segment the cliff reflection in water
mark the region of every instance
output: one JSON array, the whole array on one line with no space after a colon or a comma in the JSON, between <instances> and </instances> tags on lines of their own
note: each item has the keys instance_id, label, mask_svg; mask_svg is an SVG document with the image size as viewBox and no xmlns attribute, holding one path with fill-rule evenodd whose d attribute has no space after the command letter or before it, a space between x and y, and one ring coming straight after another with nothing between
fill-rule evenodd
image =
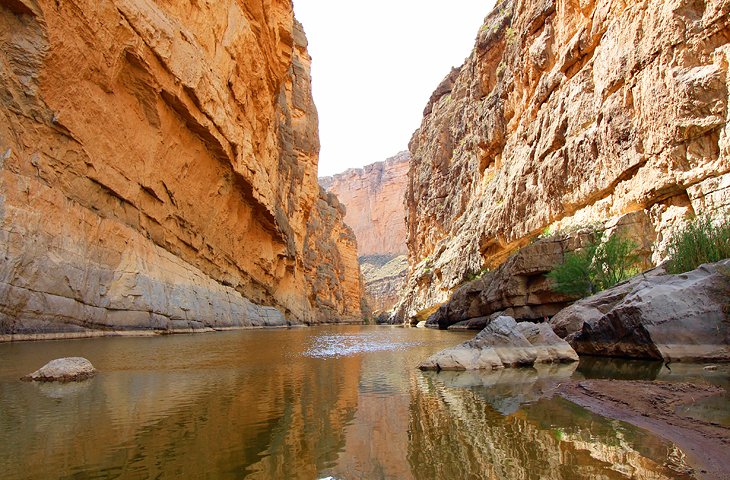
<instances>
[{"instance_id":1,"label":"cliff reflection in water","mask_svg":"<svg viewBox=\"0 0 730 480\"><path fill-rule=\"evenodd\" d=\"M630 426L596 416L560 398L548 398L561 381L567 381L574 372L575 366L545 366L538 369L511 369L494 372L424 373L413 390L410 411L410 442L408 459L416 478L571 479L615 478L654 479L684 478L681 474L664 466L665 463L676 463L679 471L684 469L681 452L671 445Z\"/></svg>"},{"instance_id":2,"label":"cliff reflection in water","mask_svg":"<svg viewBox=\"0 0 730 480\"><path fill-rule=\"evenodd\" d=\"M94 341L64 342L72 348L81 348L102 372L93 380L79 384L30 384L18 382L18 375L0 377L0 468L3 478L56 478L65 476L143 478L316 478L319 471L333 464L344 444L345 426L357 408L360 357L352 356L329 361L312 360L297 354L308 346L310 331L293 330L285 332L252 332L157 339L105 339ZM26 350L27 355L15 351L14 360L26 360L34 365L43 361L33 360L41 344L0 345L3 349ZM45 344L54 351L63 342Z\"/></svg>"},{"instance_id":3,"label":"cliff reflection in water","mask_svg":"<svg viewBox=\"0 0 730 480\"><path fill-rule=\"evenodd\" d=\"M339 479L520 478L632 478L643 479L682 478L662 464L681 463L681 455L669 444L629 426L600 418L563 400L543 398L560 382L575 374L572 367L512 370L491 373L425 374L414 368L419 361L441 348L464 340L462 334L416 329L382 329L351 326L158 338L88 340L0 345L0 470L3 478L278 478L313 479L331 476ZM73 354L87 356L102 373L82 384L27 384L16 379L49 359Z\"/></svg>"}]
</instances>

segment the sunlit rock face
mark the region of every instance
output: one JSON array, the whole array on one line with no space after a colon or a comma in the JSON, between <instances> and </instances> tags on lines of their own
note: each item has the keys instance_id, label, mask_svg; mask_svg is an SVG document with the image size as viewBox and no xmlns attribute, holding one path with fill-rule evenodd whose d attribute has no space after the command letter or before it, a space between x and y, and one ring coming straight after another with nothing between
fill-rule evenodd
<instances>
[{"instance_id":1,"label":"sunlit rock face","mask_svg":"<svg viewBox=\"0 0 730 480\"><path fill-rule=\"evenodd\" d=\"M355 238L342 221L342 209L317 186L318 137L317 116L311 95L307 43L301 26L294 19L291 1L189 3L131 0L62 2L19 0L0 4L0 243L5 254L0 269L0 333L63 332L108 328L193 328L279 324L360 319L360 288Z\"/></svg>"},{"instance_id":2,"label":"sunlit rock face","mask_svg":"<svg viewBox=\"0 0 730 480\"><path fill-rule=\"evenodd\" d=\"M402 152L386 160L369 165L361 169L351 169L339 174L319 179L320 184L328 191L335 194L346 208L345 222L353 229L358 241L358 252L359 256L384 255L396 256L407 253L404 202L410 158L409 152Z\"/></svg>"},{"instance_id":3,"label":"sunlit rock face","mask_svg":"<svg viewBox=\"0 0 730 480\"><path fill-rule=\"evenodd\" d=\"M478 33L475 47L462 67L452 71L434 93L425 109L423 123L410 142L412 158L406 202L410 272L407 292L399 310L399 319L411 318L445 301L467 273L495 267L546 229L557 230L608 221L632 213L643 238L652 245L654 262L661 259L670 229L688 214L730 206L730 128L728 124L728 59L730 55L730 4L722 0L651 0L637 3L614 0L582 1L534 1L508 0L499 2Z\"/></svg>"},{"instance_id":4,"label":"sunlit rock face","mask_svg":"<svg viewBox=\"0 0 730 480\"><path fill-rule=\"evenodd\" d=\"M404 202L410 158L409 152L402 152L384 161L372 164L360 169L350 169L340 174L319 179L320 184L329 192L335 194L346 209L345 221L354 231L357 241L367 300L371 309L377 314L388 310L396 304L405 282L407 266L403 256L407 253Z\"/></svg>"}]
</instances>

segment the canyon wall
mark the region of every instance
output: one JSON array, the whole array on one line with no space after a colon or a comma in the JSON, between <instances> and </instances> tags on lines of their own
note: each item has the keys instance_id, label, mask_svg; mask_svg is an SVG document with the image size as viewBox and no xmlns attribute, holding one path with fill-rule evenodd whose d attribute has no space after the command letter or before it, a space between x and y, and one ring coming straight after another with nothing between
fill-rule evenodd
<instances>
[{"instance_id":1,"label":"canyon wall","mask_svg":"<svg viewBox=\"0 0 730 480\"><path fill-rule=\"evenodd\" d=\"M376 316L391 309L397 303L406 278L407 263L405 255L407 252L406 241L405 207L404 202L410 159L410 154L406 150L384 161L375 163L359 169L350 169L340 174L319 178L320 185L339 199L346 208L345 222L352 227L357 239L359 259L363 276L367 303Z\"/></svg>"},{"instance_id":2,"label":"canyon wall","mask_svg":"<svg viewBox=\"0 0 730 480\"><path fill-rule=\"evenodd\" d=\"M410 158L409 152L402 152L384 161L375 163L360 169L350 169L337 175L319 178L319 184L329 192L334 193L346 208L345 223L352 228L357 238L359 256L382 255L391 255L395 256L407 253L404 202Z\"/></svg>"},{"instance_id":3,"label":"canyon wall","mask_svg":"<svg viewBox=\"0 0 730 480\"><path fill-rule=\"evenodd\" d=\"M723 209L730 205L730 131L728 124L728 101L730 49L730 0L644 0L630 3L622 0L503 0L489 14L464 65L448 74L429 100L420 129L415 132L409 146L412 156L406 204L410 268L407 292L397 311L396 321L423 317L449 298L453 290L474 274L496 267L540 234L614 222L630 214L639 238L650 243L654 262L660 261L671 228L687 216L708 210Z\"/></svg>"},{"instance_id":4,"label":"canyon wall","mask_svg":"<svg viewBox=\"0 0 730 480\"><path fill-rule=\"evenodd\" d=\"M317 185L318 139L317 114L311 95L307 41L288 0L226 1L201 4L143 0L91 1L12 0L0 3L0 244L4 253L0 269L0 334L66 333L83 335L98 329L188 329L360 320L360 279L354 234L342 223L342 207Z\"/></svg>"}]
</instances>

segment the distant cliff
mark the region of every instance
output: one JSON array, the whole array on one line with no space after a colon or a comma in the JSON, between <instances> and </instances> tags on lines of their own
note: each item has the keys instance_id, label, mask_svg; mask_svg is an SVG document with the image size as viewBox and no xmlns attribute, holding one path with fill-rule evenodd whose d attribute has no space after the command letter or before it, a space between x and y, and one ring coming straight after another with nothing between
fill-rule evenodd
<instances>
[{"instance_id":1,"label":"distant cliff","mask_svg":"<svg viewBox=\"0 0 730 480\"><path fill-rule=\"evenodd\" d=\"M377 313L389 310L396 302L405 281L406 226L404 201L410 158L409 152L402 152L397 155L384 161L375 163L360 169L350 169L340 174L319 179L320 185L337 196L346 209L345 222L352 227L357 239L358 248L369 306Z\"/></svg>"},{"instance_id":2,"label":"distant cliff","mask_svg":"<svg viewBox=\"0 0 730 480\"><path fill-rule=\"evenodd\" d=\"M654 262L661 259L666 239L673 226L689 214L730 205L730 127L728 123L730 4L727 0L568 1L540 0L529 2L506 0L498 3L477 35L476 44L463 66L450 72L428 102L420 129L414 134L409 147L413 157L409 178L406 206L410 271L407 292L399 307L399 320L424 315L449 298L455 288L471 275L495 267L540 234L592 224L604 224L631 213L636 235L652 246Z\"/></svg>"},{"instance_id":3,"label":"distant cliff","mask_svg":"<svg viewBox=\"0 0 730 480\"><path fill-rule=\"evenodd\" d=\"M360 169L350 169L337 175L319 178L319 184L327 190L335 194L346 207L345 223L353 229L358 241L358 252L359 256L376 255L398 255L407 253L406 242L406 228L404 210L404 201L410 157L409 152L402 152L397 155L384 161L375 163Z\"/></svg>"},{"instance_id":4,"label":"distant cliff","mask_svg":"<svg viewBox=\"0 0 730 480\"><path fill-rule=\"evenodd\" d=\"M0 334L64 333L81 335L112 329L175 330L361 319L361 289L355 237L342 221L342 206L317 186L318 139L317 112L312 102L306 37L293 15L291 0L274 0L265 4L227 0L205 4L134 0L90 1L17 0L0 3L0 246L5 253L0 268Z\"/></svg>"}]
</instances>

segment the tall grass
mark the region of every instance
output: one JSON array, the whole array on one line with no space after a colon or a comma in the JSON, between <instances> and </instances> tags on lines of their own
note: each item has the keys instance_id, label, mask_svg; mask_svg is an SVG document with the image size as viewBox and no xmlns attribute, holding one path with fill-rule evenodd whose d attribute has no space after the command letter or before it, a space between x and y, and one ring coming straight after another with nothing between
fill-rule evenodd
<instances>
[{"instance_id":1,"label":"tall grass","mask_svg":"<svg viewBox=\"0 0 730 480\"><path fill-rule=\"evenodd\" d=\"M688 221L674 232L669 242L667 251L669 259L667 266L667 271L672 274L684 273L695 269L703 263L716 262L730 257L730 213L727 211L714 215L707 214L698 216Z\"/></svg>"}]
</instances>

